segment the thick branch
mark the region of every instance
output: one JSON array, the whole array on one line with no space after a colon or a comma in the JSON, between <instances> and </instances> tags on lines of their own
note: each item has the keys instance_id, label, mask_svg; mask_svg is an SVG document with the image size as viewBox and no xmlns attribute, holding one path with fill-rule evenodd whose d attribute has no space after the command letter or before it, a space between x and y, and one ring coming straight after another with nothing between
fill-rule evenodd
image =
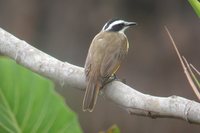
<instances>
[{"instance_id":1,"label":"thick branch","mask_svg":"<svg viewBox=\"0 0 200 133\"><path fill-rule=\"evenodd\" d=\"M105 86L103 90L107 98L120 106L131 114L147 116L154 118L159 117L168 117L182 119L192 123L196 123L200 124L200 103L176 96L166 97L157 97L141 93L130 87L118 81L115 81ZM9 33L0 28L0 53L9 57L13 59L18 63L30 69L35 72L63 85L65 84L84 90L85 86L85 79L83 71L83 68L69 64L70 63L60 61L52 57L33 47L24 41L20 40Z\"/></svg>"}]
</instances>

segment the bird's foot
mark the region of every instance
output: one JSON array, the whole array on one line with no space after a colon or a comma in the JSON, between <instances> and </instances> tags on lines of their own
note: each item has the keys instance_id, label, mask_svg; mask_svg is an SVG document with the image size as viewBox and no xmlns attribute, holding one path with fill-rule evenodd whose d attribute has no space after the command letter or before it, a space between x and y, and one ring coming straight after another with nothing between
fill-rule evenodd
<instances>
[{"instance_id":1,"label":"bird's foot","mask_svg":"<svg viewBox=\"0 0 200 133\"><path fill-rule=\"evenodd\" d=\"M115 74L114 74L108 78L104 81L104 86L107 84L111 83L112 81L119 80Z\"/></svg>"}]
</instances>

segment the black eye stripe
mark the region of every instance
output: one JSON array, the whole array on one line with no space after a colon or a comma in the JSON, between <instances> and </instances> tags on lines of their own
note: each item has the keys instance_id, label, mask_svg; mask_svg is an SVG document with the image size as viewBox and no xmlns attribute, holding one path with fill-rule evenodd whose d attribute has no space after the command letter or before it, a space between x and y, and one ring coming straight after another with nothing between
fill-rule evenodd
<instances>
[{"instance_id":1,"label":"black eye stripe","mask_svg":"<svg viewBox=\"0 0 200 133\"><path fill-rule=\"evenodd\" d=\"M124 28L124 24L122 23L120 24L115 25L108 31L119 31L123 29Z\"/></svg>"}]
</instances>

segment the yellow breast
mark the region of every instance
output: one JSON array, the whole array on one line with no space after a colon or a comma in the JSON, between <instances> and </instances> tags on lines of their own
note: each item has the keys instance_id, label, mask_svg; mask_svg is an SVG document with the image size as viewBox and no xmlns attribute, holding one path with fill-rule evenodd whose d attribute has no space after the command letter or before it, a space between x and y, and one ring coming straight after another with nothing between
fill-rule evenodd
<instances>
[{"instance_id":1,"label":"yellow breast","mask_svg":"<svg viewBox=\"0 0 200 133\"><path fill-rule=\"evenodd\" d=\"M127 53L129 48L129 43L127 39Z\"/></svg>"}]
</instances>

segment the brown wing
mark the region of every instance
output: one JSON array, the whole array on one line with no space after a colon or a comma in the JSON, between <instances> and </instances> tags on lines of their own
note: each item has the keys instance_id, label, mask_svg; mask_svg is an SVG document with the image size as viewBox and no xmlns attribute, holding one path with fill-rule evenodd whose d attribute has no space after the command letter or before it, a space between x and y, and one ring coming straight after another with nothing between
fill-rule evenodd
<instances>
[{"instance_id":1,"label":"brown wing","mask_svg":"<svg viewBox=\"0 0 200 133\"><path fill-rule=\"evenodd\" d=\"M102 85L101 77L100 74L100 70L101 64L105 54L103 53L105 49L105 44L101 37L103 37L100 32L93 40L92 43L88 52L87 58L85 63L85 67L86 85L86 90L83 102L83 110L86 111L86 110L92 112L96 103L98 94L100 89Z\"/></svg>"},{"instance_id":2,"label":"brown wing","mask_svg":"<svg viewBox=\"0 0 200 133\"><path fill-rule=\"evenodd\" d=\"M105 55L106 44L106 40L104 39L105 35L105 33L99 33L93 40L89 49L85 64L84 68L85 68L86 81L87 80L89 80L89 78L94 78L95 75L91 72L94 70L94 71L98 71L99 77L100 73L100 70L99 72L101 65L101 64Z\"/></svg>"},{"instance_id":3,"label":"brown wing","mask_svg":"<svg viewBox=\"0 0 200 133\"><path fill-rule=\"evenodd\" d=\"M90 57L88 54L86 59L84 69L85 67L84 71L85 71L86 80L88 80L88 78L91 68L91 55Z\"/></svg>"},{"instance_id":4,"label":"brown wing","mask_svg":"<svg viewBox=\"0 0 200 133\"><path fill-rule=\"evenodd\" d=\"M128 43L126 37L122 34L115 34L115 40L109 40L113 42L109 44L107 44L107 47L105 55L103 61L102 60L100 71L102 76L105 77L109 77L117 71L122 61L127 53L128 48L128 44L126 43Z\"/></svg>"},{"instance_id":5,"label":"brown wing","mask_svg":"<svg viewBox=\"0 0 200 133\"><path fill-rule=\"evenodd\" d=\"M83 101L83 111L88 111L92 112L96 103L98 95L101 85L101 83L99 79L99 74L98 69L99 69L97 64L95 64L95 58L92 58L95 56L93 52L90 50L93 50L92 45L89 51L86 59L85 68L86 84L86 90L85 95Z\"/></svg>"},{"instance_id":6,"label":"brown wing","mask_svg":"<svg viewBox=\"0 0 200 133\"><path fill-rule=\"evenodd\" d=\"M83 101L83 111L88 111L92 112L94 108L96 102L100 87L101 87L101 84L98 79L99 75L95 69L98 69L94 63L95 63L94 59L92 58L93 56L93 52L92 54L90 49L89 51L86 59L85 65L85 69L86 83L86 89Z\"/></svg>"}]
</instances>

